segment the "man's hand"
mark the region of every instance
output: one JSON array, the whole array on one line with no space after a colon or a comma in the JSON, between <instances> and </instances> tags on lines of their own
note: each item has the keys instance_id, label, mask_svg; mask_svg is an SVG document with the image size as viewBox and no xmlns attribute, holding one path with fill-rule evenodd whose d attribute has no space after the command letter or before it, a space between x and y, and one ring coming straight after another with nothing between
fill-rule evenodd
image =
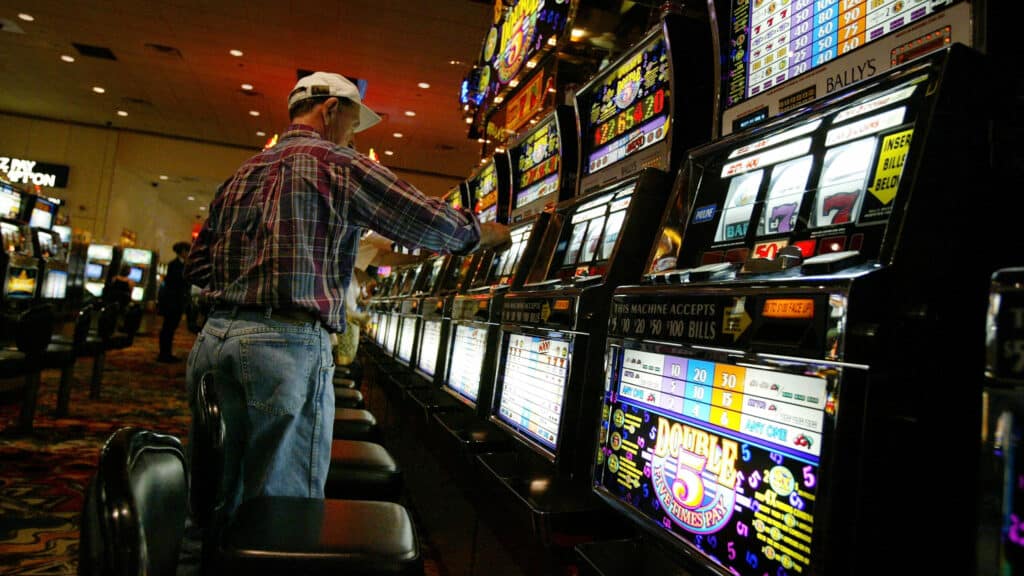
<instances>
[{"instance_id":1,"label":"man's hand","mask_svg":"<svg viewBox=\"0 0 1024 576\"><path fill-rule=\"evenodd\" d=\"M499 252L504 251L511 247L511 239L508 227L494 222L486 222L480 224L480 241L477 250L492 249Z\"/></svg>"}]
</instances>

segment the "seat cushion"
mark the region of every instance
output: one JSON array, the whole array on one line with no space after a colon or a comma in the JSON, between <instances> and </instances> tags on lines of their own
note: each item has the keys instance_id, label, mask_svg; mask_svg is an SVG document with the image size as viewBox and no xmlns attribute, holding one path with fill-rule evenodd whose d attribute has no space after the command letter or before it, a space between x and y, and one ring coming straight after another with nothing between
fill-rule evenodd
<instances>
[{"instance_id":1,"label":"seat cushion","mask_svg":"<svg viewBox=\"0 0 1024 576\"><path fill-rule=\"evenodd\" d=\"M107 345L107 349L121 349L129 347L132 343L132 339L129 335L121 333L115 333L109 338Z\"/></svg>"},{"instance_id":2,"label":"seat cushion","mask_svg":"<svg viewBox=\"0 0 1024 576\"><path fill-rule=\"evenodd\" d=\"M400 501L403 488L403 479L401 471L388 451L378 444L368 442L345 440L332 441L331 460L325 491L328 498L335 498L393 501Z\"/></svg>"},{"instance_id":3,"label":"seat cushion","mask_svg":"<svg viewBox=\"0 0 1024 576\"><path fill-rule=\"evenodd\" d=\"M63 344L51 342L44 353L43 362L43 367L60 367L73 362L75 358L74 349L70 344Z\"/></svg>"},{"instance_id":4,"label":"seat cushion","mask_svg":"<svg viewBox=\"0 0 1024 576\"><path fill-rule=\"evenodd\" d=\"M226 573L245 574L286 574L291 573L336 575L343 574L366 574L401 575L422 574L423 567L416 532L406 509L394 503L350 500L325 500L298 498L268 497L248 500L241 505L224 533L222 549Z\"/></svg>"},{"instance_id":5,"label":"seat cushion","mask_svg":"<svg viewBox=\"0 0 1024 576\"><path fill-rule=\"evenodd\" d=\"M349 378L335 376L333 380L333 384L336 389L341 388L357 389L360 387L356 381Z\"/></svg>"},{"instance_id":6,"label":"seat cushion","mask_svg":"<svg viewBox=\"0 0 1024 576\"><path fill-rule=\"evenodd\" d=\"M24 373L25 367L25 354L17 350L9 349L0 349L0 378L8 378L20 376Z\"/></svg>"},{"instance_id":7,"label":"seat cushion","mask_svg":"<svg viewBox=\"0 0 1024 576\"><path fill-rule=\"evenodd\" d=\"M359 390L346 388L337 388L335 391L335 407L340 408L360 409L364 408L365 402L362 394Z\"/></svg>"},{"instance_id":8,"label":"seat cushion","mask_svg":"<svg viewBox=\"0 0 1024 576\"><path fill-rule=\"evenodd\" d=\"M359 440L373 442L380 442L382 435L375 418L372 413L364 409L336 408L334 422L334 430L333 435L334 439Z\"/></svg>"}]
</instances>

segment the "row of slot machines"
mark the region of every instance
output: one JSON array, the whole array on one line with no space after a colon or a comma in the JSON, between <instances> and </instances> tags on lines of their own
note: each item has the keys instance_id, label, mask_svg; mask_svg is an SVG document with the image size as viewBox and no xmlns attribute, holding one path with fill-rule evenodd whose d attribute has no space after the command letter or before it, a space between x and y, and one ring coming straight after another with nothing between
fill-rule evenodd
<instances>
[{"instance_id":1,"label":"row of slot machines","mask_svg":"<svg viewBox=\"0 0 1024 576\"><path fill-rule=\"evenodd\" d=\"M576 93L574 107L554 111L447 196L447 202L510 225L514 245L506 252L440 256L393 271L371 304L371 339L421 379L422 397L435 397L436 421L475 457L480 473L524 509L539 539L595 522L595 504L635 532L636 539L579 546L588 568L602 574L662 573L667 569L703 574L1013 573L1020 531L1011 516L1018 488L1000 475L992 531L977 530L980 495L993 487L979 478L983 344L990 274L1020 257L1011 222L1021 203L992 188L995 111L989 105L995 83L987 57L971 46L978 34L979 2L743 1L710 3L703 19L666 14L658 27ZM1003 423L999 447L1016 438Z\"/></svg>"},{"instance_id":2,"label":"row of slot machines","mask_svg":"<svg viewBox=\"0 0 1024 576\"><path fill-rule=\"evenodd\" d=\"M16 309L28 303L41 300L55 304L60 311L69 312L75 308L84 290L94 297L102 297L105 288L122 270L131 286L130 299L136 303L155 298L156 256L152 251L135 248L122 248L111 245L73 243L71 227L54 224L61 203L44 197L29 194L10 184L0 181L0 230L2 234L3 250L0 260L2 279L2 298L5 308Z\"/></svg>"}]
</instances>

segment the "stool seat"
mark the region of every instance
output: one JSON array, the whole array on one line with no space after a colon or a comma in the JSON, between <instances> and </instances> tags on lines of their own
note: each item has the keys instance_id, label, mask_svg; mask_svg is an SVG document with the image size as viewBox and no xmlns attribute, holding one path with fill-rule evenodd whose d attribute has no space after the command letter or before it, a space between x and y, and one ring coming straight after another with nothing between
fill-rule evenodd
<instances>
[{"instance_id":1,"label":"stool seat","mask_svg":"<svg viewBox=\"0 0 1024 576\"><path fill-rule=\"evenodd\" d=\"M382 435L374 415L368 411L363 409L336 408L334 422L333 436L335 439L356 440L371 442L379 442Z\"/></svg>"},{"instance_id":2,"label":"stool seat","mask_svg":"<svg viewBox=\"0 0 1024 576\"><path fill-rule=\"evenodd\" d=\"M346 388L335 388L335 406L338 408L363 409L365 405L364 397L359 390Z\"/></svg>"},{"instance_id":3,"label":"stool seat","mask_svg":"<svg viewBox=\"0 0 1024 576\"><path fill-rule=\"evenodd\" d=\"M368 442L347 440L333 440L331 450L331 460L325 488L325 495L329 498L364 500L400 501L403 489L403 477L401 471L388 451L378 444Z\"/></svg>"},{"instance_id":4,"label":"stool seat","mask_svg":"<svg viewBox=\"0 0 1024 576\"><path fill-rule=\"evenodd\" d=\"M74 348L70 343L66 344L58 343L51 341L45 350L43 358L45 366L59 366L64 364L73 362L75 358Z\"/></svg>"},{"instance_id":5,"label":"stool seat","mask_svg":"<svg viewBox=\"0 0 1024 576\"><path fill-rule=\"evenodd\" d=\"M349 378L335 376L333 379L333 384L336 389L340 388L357 389L360 387L356 381Z\"/></svg>"},{"instance_id":6,"label":"stool seat","mask_svg":"<svg viewBox=\"0 0 1024 576\"><path fill-rule=\"evenodd\" d=\"M18 376L24 373L26 357L25 354L15 349L0 349L0 378L10 378Z\"/></svg>"},{"instance_id":7,"label":"stool seat","mask_svg":"<svg viewBox=\"0 0 1024 576\"><path fill-rule=\"evenodd\" d=\"M407 511L395 503L352 500L328 500L276 497L249 499L238 508L226 532L221 552L233 574L282 574L297 571L303 574L371 574L392 575L421 574L423 570L416 533Z\"/></svg>"}]
</instances>

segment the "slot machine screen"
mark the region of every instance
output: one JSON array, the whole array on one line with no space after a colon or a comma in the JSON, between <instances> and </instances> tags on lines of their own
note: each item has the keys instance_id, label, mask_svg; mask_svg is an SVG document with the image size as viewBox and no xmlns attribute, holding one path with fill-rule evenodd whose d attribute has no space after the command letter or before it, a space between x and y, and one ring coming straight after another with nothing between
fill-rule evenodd
<instances>
[{"instance_id":1,"label":"slot machine screen","mask_svg":"<svg viewBox=\"0 0 1024 576\"><path fill-rule=\"evenodd\" d=\"M35 202L30 215L29 222L30 227L48 229L52 226L56 205L51 202L42 198L36 198Z\"/></svg>"},{"instance_id":2,"label":"slot machine screen","mask_svg":"<svg viewBox=\"0 0 1024 576\"><path fill-rule=\"evenodd\" d=\"M136 302L142 302L144 298L145 292L145 288L140 286L136 286L132 288L130 296L131 301Z\"/></svg>"},{"instance_id":3,"label":"slot machine screen","mask_svg":"<svg viewBox=\"0 0 1024 576\"><path fill-rule=\"evenodd\" d=\"M11 252L22 253L26 252L27 244L26 239L20 226L9 222L2 222L0 225L0 232L2 235L4 246L4 250L9 253Z\"/></svg>"},{"instance_id":4,"label":"slot machine screen","mask_svg":"<svg viewBox=\"0 0 1024 576\"><path fill-rule=\"evenodd\" d=\"M508 333L505 337L504 358L494 413L498 420L510 428L517 434L552 457L557 453L559 428L568 379L571 345L570 341L553 338L546 338L517 333Z\"/></svg>"},{"instance_id":5,"label":"slot machine screen","mask_svg":"<svg viewBox=\"0 0 1024 576\"><path fill-rule=\"evenodd\" d=\"M670 117L670 67L667 42L662 34L657 34L645 44L638 48L617 67L595 80L576 96L581 125L581 152L583 175L592 174L665 140L669 133Z\"/></svg>"},{"instance_id":6,"label":"slot machine screen","mask_svg":"<svg viewBox=\"0 0 1024 576\"><path fill-rule=\"evenodd\" d=\"M808 0L795 0L791 2L762 2L741 0L734 2L731 25L732 49L725 88L726 106L732 106L808 72L853 50L870 44L958 1L954 0L933 0L851 2ZM932 49L944 47L942 34L935 34L937 43Z\"/></svg>"},{"instance_id":7,"label":"slot machine screen","mask_svg":"<svg viewBox=\"0 0 1024 576\"><path fill-rule=\"evenodd\" d=\"M70 245L72 238L72 229L68 226L56 225L51 228L54 232L57 232L60 237L60 241L65 245Z\"/></svg>"},{"instance_id":8,"label":"slot machine screen","mask_svg":"<svg viewBox=\"0 0 1024 576\"><path fill-rule=\"evenodd\" d=\"M405 362L409 362L412 356L415 339L417 318L407 316L401 318L401 328L399 345L397 351L397 357Z\"/></svg>"},{"instance_id":9,"label":"slot machine screen","mask_svg":"<svg viewBox=\"0 0 1024 576\"><path fill-rule=\"evenodd\" d=\"M445 257L438 257L433 260L428 269L428 275L424 283L424 291L429 294L433 294L442 276L441 272L445 263Z\"/></svg>"},{"instance_id":10,"label":"slot machine screen","mask_svg":"<svg viewBox=\"0 0 1024 576\"><path fill-rule=\"evenodd\" d=\"M4 218L17 219L20 215L22 199L22 194L14 188L4 183L0 182L0 218Z\"/></svg>"},{"instance_id":11,"label":"slot machine screen","mask_svg":"<svg viewBox=\"0 0 1024 576\"><path fill-rule=\"evenodd\" d=\"M397 294L400 295L405 295L410 294L414 286L417 273L417 268L411 268L406 270L404 274L400 276L401 282Z\"/></svg>"},{"instance_id":12,"label":"slot machine screen","mask_svg":"<svg viewBox=\"0 0 1024 576\"><path fill-rule=\"evenodd\" d=\"M104 284L100 282L86 282L84 286L87 292L89 292L92 296L97 297L101 297L104 289Z\"/></svg>"},{"instance_id":13,"label":"slot machine screen","mask_svg":"<svg viewBox=\"0 0 1024 576\"><path fill-rule=\"evenodd\" d=\"M834 422L829 369L808 366L768 369L623 348L613 344L610 348L612 369L609 373L594 478L596 490L668 540L685 543L736 574L810 573L815 540L814 528L823 435Z\"/></svg>"},{"instance_id":14,"label":"slot machine screen","mask_svg":"<svg viewBox=\"0 0 1024 576\"><path fill-rule=\"evenodd\" d=\"M540 124L524 137L523 141L510 150L513 183L515 192L512 207L514 220L520 220L542 211L547 207L557 202L560 180L561 143L556 116L552 113L546 121Z\"/></svg>"},{"instance_id":15,"label":"slot machine screen","mask_svg":"<svg viewBox=\"0 0 1024 576\"><path fill-rule=\"evenodd\" d=\"M109 264L113 258L113 246L108 245L90 244L87 250L87 259L100 262L104 264Z\"/></svg>"},{"instance_id":16,"label":"slot machine screen","mask_svg":"<svg viewBox=\"0 0 1024 576\"><path fill-rule=\"evenodd\" d=\"M122 262L126 264L138 264L146 266L150 265L152 262L152 253L151 251L132 248L125 248L122 255Z\"/></svg>"},{"instance_id":17,"label":"slot machine screen","mask_svg":"<svg viewBox=\"0 0 1024 576\"><path fill-rule=\"evenodd\" d=\"M446 387L456 394L463 401L475 406L478 400L480 380L483 361L486 350L487 328L463 324L456 324L453 338Z\"/></svg>"},{"instance_id":18,"label":"slot machine screen","mask_svg":"<svg viewBox=\"0 0 1024 576\"><path fill-rule=\"evenodd\" d=\"M481 222L495 221L498 215L498 179L494 161L492 160L482 167L479 173L468 182L470 193L475 203L475 210Z\"/></svg>"},{"instance_id":19,"label":"slot machine screen","mask_svg":"<svg viewBox=\"0 0 1024 576\"><path fill-rule=\"evenodd\" d=\"M94 263L87 263L85 269L85 278L92 280L97 280L102 278L104 269L102 265Z\"/></svg>"},{"instance_id":20,"label":"slot machine screen","mask_svg":"<svg viewBox=\"0 0 1024 576\"><path fill-rule=\"evenodd\" d=\"M594 199L577 207L570 220L563 228L562 236L554 251L554 261L557 265L552 268L551 276L565 279L575 276L588 276L602 274L606 268L607 262L613 254L632 198L635 182L631 182L607 193L598 193L593 195Z\"/></svg>"},{"instance_id":21,"label":"slot machine screen","mask_svg":"<svg viewBox=\"0 0 1024 576\"><path fill-rule=\"evenodd\" d=\"M441 337L441 321L437 320L423 320L420 338L420 348L417 361L417 366L421 372L430 376L434 376Z\"/></svg>"},{"instance_id":22,"label":"slot machine screen","mask_svg":"<svg viewBox=\"0 0 1024 576\"><path fill-rule=\"evenodd\" d=\"M44 258L49 258L55 256L58 252L57 241L58 239L48 233L42 232L36 232L38 240L40 253L39 255Z\"/></svg>"},{"instance_id":23,"label":"slot machine screen","mask_svg":"<svg viewBox=\"0 0 1024 576\"><path fill-rule=\"evenodd\" d=\"M131 267L127 276L128 280L132 281L137 283L142 281L143 277L143 269L138 267Z\"/></svg>"},{"instance_id":24,"label":"slot machine screen","mask_svg":"<svg viewBox=\"0 0 1024 576\"><path fill-rule=\"evenodd\" d=\"M400 317L394 314L389 314L388 323L388 327L385 340L385 348L389 353L393 354L397 336Z\"/></svg>"},{"instance_id":25,"label":"slot machine screen","mask_svg":"<svg viewBox=\"0 0 1024 576\"><path fill-rule=\"evenodd\" d=\"M64 299L66 295L68 275L67 271L50 269L46 272L42 289L42 297L48 299L56 299L54 300Z\"/></svg>"},{"instance_id":26,"label":"slot machine screen","mask_svg":"<svg viewBox=\"0 0 1024 576\"><path fill-rule=\"evenodd\" d=\"M768 132L761 133L731 146L712 146L692 157L690 169L700 173L690 181L696 189L676 191L694 198L691 211L671 210L662 231L686 230L687 243L677 242L654 254L647 273L661 272L673 266L683 269L720 262L745 262L750 258L774 259L782 248L793 245L805 257L855 249L868 259L878 258L898 197L903 169L913 139L914 123L926 93L926 65L882 81L879 88L843 105L828 106Z\"/></svg>"},{"instance_id":27,"label":"slot machine screen","mask_svg":"<svg viewBox=\"0 0 1024 576\"><path fill-rule=\"evenodd\" d=\"M5 295L8 299L17 300L27 300L33 298L35 294L38 273L38 269L18 266L14 265L9 265L7 272L7 281L4 288Z\"/></svg>"},{"instance_id":28,"label":"slot machine screen","mask_svg":"<svg viewBox=\"0 0 1024 576\"><path fill-rule=\"evenodd\" d=\"M499 254L493 264L492 275L499 284L510 284L518 268L522 254L528 242L534 227L534 222L509 230L512 243L509 249Z\"/></svg>"}]
</instances>

